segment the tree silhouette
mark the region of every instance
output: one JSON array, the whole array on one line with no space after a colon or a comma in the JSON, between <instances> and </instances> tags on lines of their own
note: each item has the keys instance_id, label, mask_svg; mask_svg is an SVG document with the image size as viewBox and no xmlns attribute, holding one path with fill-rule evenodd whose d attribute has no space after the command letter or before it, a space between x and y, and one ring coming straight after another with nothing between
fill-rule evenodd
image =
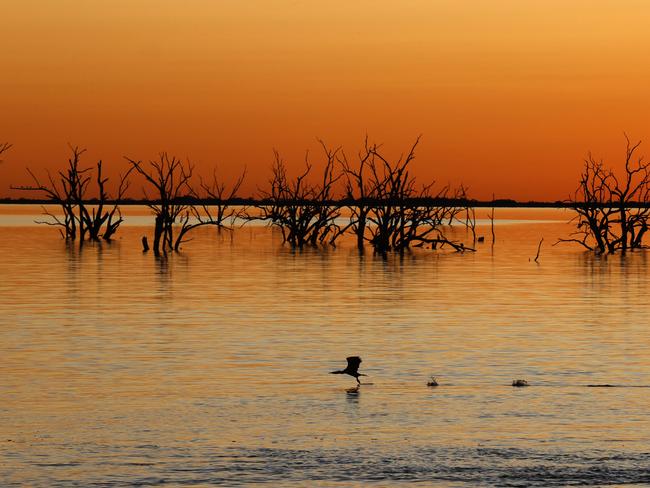
<instances>
[{"instance_id":1,"label":"tree silhouette","mask_svg":"<svg viewBox=\"0 0 650 488\"><path fill-rule=\"evenodd\" d=\"M148 207L154 211L155 219L153 250L156 254L173 250L178 251L182 243L188 242L187 236L190 231L202 226L211 225L219 229L228 228L227 223L232 221L237 215L231 204L245 177L245 171L230 188L217 178L216 172L213 172L212 182L207 183L201 180L200 184L201 192L197 191L193 184L194 166L189 162L185 163L179 159L162 152L157 160L150 160L147 166L140 162L126 157L133 169L143 176L148 184L154 188L155 196L151 201L146 189L143 189Z\"/></svg>"},{"instance_id":2,"label":"tree silhouette","mask_svg":"<svg viewBox=\"0 0 650 488\"><path fill-rule=\"evenodd\" d=\"M4 142L5 143L0 143L0 155L9 150L12 146L11 144ZM3 161L1 160L0 160L1 163Z\"/></svg>"},{"instance_id":3,"label":"tree silhouette","mask_svg":"<svg viewBox=\"0 0 650 488\"><path fill-rule=\"evenodd\" d=\"M54 177L48 170L46 182L42 180L28 168L26 169L34 184L10 187L16 190L41 192L50 202L61 207L63 217L58 216L43 207L44 214L51 220L37 221L39 223L59 227L63 238L73 241L78 238L82 244L85 239L97 241L101 239L110 240L123 221L119 206L119 202L130 185L128 178L130 170L120 177L117 196L113 203L109 205L110 196L105 188L109 178L103 177L102 171L103 165L100 159L95 168L97 196L94 205L88 195L93 176L93 167L82 167L80 161L85 149L70 146L72 154L65 169L60 171Z\"/></svg>"},{"instance_id":4,"label":"tree silhouette","mask_svg":"<svg viewBox=\"0 0 650 488\"><path fill-rule=\"evenodd\" d=\"M181 226L174 244L174 249L178 251L182 242L186 242L185 235L193 229L203 226L215 226L219 232L223 229L231 230L236 218L245 214L246 209L235 210L230 202L236 197L245 177L245 169L231 187L218 179L215 169L212 176L212 180L208 183L200 179L201 193L197 192L189 180L185 183L190 196L194 199L196 203L187 204L187 209L180 219Z\"/></svg>"},{"instance_id":5,"label":"tree silhouette","mask_svg":"<svg viewBox=\"0 0 650 488\"><path fill-rule=\"evenodd\" d=\"M643 239L648 229L648 221L650 217L650 164L635 155L642 142L632 144L626 134L626 145L624 175L618 176L601 161L595 160L590 153L587 157L578 187L568 203L577 214L573 220L577 229L569 239L560 238L557 242L575 242L587 249L600 254L607 253L624 252L645 247Z\"/></svg>"},{"instance_id":6,"label":"tree silhouette","mask_svg":"<svg viewBox=\"0 0 650 488\"><path fill-rule=\"evenodd\" d=\"M342 167L345 180L346 199L350 213L350 223L346 229L350 228L355 235L357 247L361 252L364 248L369 215L373 202L377 197L376 181L371 179L374 163L374 155L378 148L374 145L370 145L367 136L364 141L364 149L357 154L358 162L356 168L349 162L346 154L342 151L338 159Z\"/></svg>"},{"instance_id":7,"label":"tree silhouette","mask_svg":"<svg viewBox=\"0 0 650 488\"><path fill-rule=\"evenodd\" d=\"M152 200L144 188L145 198L150 201L147 205L153 211L155 218L153 250L156 255L162 252L170 251L179 246L181 241L175 240L173 225L176 221L188 208L185 197L188 193L187 184L193 174L193 166L163 152L157 160L150 160L146 166L141 162L126 157L133 169L143 176L148 184L154 188L155 196ZM186 225L190 218L185 221Z\"/></svg>"},{"instance_id":8,"label":"tree silhouette","mask_svg":"<svg viewBox=\"0 0 650 488\"><path fill-rule=\"evenodd\" d=\"M394 161L390 160L381 153L381 146L365 144L365 151L359 159L359 168L355 171L348 170L344 161L344 171L348 178L348 193L351 186L355 187L360 203L352 213L355 220L353 227L357 235L357 246L361 236L371 244L375 251L382 253L390 251L403 251L411 247L420 247L429 245L433 250L447 245L460 252L474 249L466 246L447 237L444 231L445 223L451 224L455 221L460 222L457 217L463 208L448 204L452 200L449 187L445 186L434 192L435 182L419 186L410 170L420 138L417 138L406 155ZM454 195L456 199L466 200L466 190L462 187ZM471 214L467 205L467 219L465 225L469 224ZM367 183L364 175L364 171L368 174Z\"/></svg>"},{"instance_id":9,"label":"tree silhouette","mask_svg":"<svg viewBox=\"0 0 650 488\"><path fill-rule=\"evenodd\" d=\"M321 243L333 244L343 231L336 220L340 215L340 205L334 202L334 186L341 176L335 173L335 164L340 148L331 150L320 140L326 162L319 183L309 181L313 167L306 155L304 171L293 179L289 176L284 162L277 151L274 151L274 162L272 168L272 177L269 182L270 189L261 191L262 202L256 206L260 214L249 218L263 220L280 229L284 240L293 247L314 246Z\"/></svg>"}]
</instances>

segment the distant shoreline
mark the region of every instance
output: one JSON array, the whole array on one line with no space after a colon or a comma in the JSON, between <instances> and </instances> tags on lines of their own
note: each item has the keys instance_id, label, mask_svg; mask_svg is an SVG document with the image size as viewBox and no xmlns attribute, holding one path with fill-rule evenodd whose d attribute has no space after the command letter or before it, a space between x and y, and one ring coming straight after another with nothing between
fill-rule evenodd
<instances>
[{"instance_id":1,"label":"distant shoreline","mask_svg":"<svg viewBox=\"0 0 650 488\"><path fill-rule=\"evenodd\" d=\"M500 199L492 201L442 199L424 199L419 202L423 205L457 207L466 206L481 208L570 208L570 204L566 202L543 202L535 201L523 202L507 199ZM273 203L262 199L244 198L237 198L223 201L185 198L178 202L179 204L194 205L211 205L222 204L236 206L249 206L271 204ZM0 204L5 205L59 205L47 199L0 198ZM152 200L125 199L120 201L110 200L104 202L105 205L117 204L126 206L149 205L160 203L158 201ZM343 206L354 205L361 202L353 200L342 199L322 202L322 204ZM91 205L100 203L97 199L89 199L83 203ZM384 202L364 202L367 204Z\"/></svg>"},{"instance_id":2,"label":"distant shoreline","mask_svg":"<svg viewBox=\"0 0 650 488\"><path fill-rule=\"evenodd\" d=\"M424 207L460 207L489 208L545 208L570 209L578 205L584 204L584 202L576 202L558 201L552 202L536 201L520 202L508 199L499 199L492 201L487 201L456 199L428 199L411 199L401 203L412 204L418 204ZM343 199L320 202L313 202L309 201L299 202L293 201L281 202L249 198L237 198L225 200L182 198L173 203L184 205L202 205L251 206L274 205L304 205L308 204L340 206L378 205L388 204L384 201L363 201ZM0 205L58 205L58 203L44 199L24 199L0 198ZM104 205L140 206L155 205L160 202L154 200L125 199L120 201L112 200L105 201ZM650 203L627 202L626 208L650 208ZM96 205L100 202L96 199L89 199L83 202L89 205ZM605 206L614 207L614 205L600 205Z\"/></svg>"}]
</instances>

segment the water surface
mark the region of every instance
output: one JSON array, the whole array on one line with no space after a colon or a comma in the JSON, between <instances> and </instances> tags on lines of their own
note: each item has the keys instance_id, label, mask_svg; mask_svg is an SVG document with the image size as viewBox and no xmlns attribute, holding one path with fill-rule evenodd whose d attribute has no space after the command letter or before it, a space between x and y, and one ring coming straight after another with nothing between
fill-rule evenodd
<instances>
[{"instance_id":1,"label":"water surface","mask_svg":"<svg viewBox=\"0 0 650 488\"><path fill-rule=\"evenodd\" d=\"M67 247L52 228L30 223L37 207L5 207L0 214L0 353L0 480L3 485L71 486L188 485L354 486L368 483L389 486L418 481L441 486L499 485L503 486L650 483L650 353L647 254L594 258L573 245L550 246L570 231L564 211L497 211L496 244L491 247L489 227L478 229L487 240L473 253L418 251L401 256L360 255L349 240L331 249L293 251L282 245L278 233L260 226L219 233L201 228L179 253L160 259L140 251L140 236L150 232L147 210L135 209L114 243ZM344 366L347 355L361 355L368 382L357 395L345 393L355 380L326 373ZM513 378L526 378L532 386L518 389L509 386ZM439 388L425 386L430 375L438 376ZM540 238L544 237L539 263L533 261ZM587 388L587 384L621 385L614 388Z\"/></svg>"}]
</instances>

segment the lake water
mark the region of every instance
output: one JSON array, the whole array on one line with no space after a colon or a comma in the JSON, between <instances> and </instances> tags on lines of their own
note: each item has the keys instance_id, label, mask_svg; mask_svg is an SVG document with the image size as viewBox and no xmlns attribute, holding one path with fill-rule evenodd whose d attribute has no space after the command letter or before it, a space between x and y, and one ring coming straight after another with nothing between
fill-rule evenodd
<instances>
[{"instance_id":1,"label":"lake water","mask_svg":"<svg viewBox=\"0 0 650 488\"><path fill-rule=\"evenodd\" d=\"M564 210L497 210L496 243L491 247L488 227L478 229L487 239L474 253L419 251L400 257L360 256L349 240L335 248L295 252L282 245L279 233L262 226L245 227L232 233L201 228L181 252L162 259L141 252L140 237L152 231L146 209L129 209L126 222L111 245L66 246L53 228L30 223L38 207L3 207L0 213L0 395L0 486L248 485L293 486L394 486L418 481L437 486L520 486L642 484L650 482L650 346L649 261L644 252L598 259L571 245L550 246L571 231ZM345 356L362 355L361 371L369 375L357 395L346 392L355 379L327 373L345 366ZM527 379L531 387L512 388L515 378ZM425 386L431 374L441 383L436 389ZM539 264L532 261L543 236ZM620 385L614 388L588 388L588 384Z\"/></svg>"}]
</instances>

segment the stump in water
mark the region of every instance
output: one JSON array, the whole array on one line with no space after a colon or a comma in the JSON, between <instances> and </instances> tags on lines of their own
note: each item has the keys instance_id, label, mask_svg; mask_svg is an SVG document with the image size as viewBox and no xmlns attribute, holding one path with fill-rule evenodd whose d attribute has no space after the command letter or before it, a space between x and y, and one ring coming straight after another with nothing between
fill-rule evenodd
<instances>
[{"instance_id":1,"label":"stump in water","mask_svg":"<svg viewBox=\"0 0 650 488\"><path fill-rule=\"evenodd\" d=\"M149 249L148 241L146 236L143 236L142 239L143 252L147 252Z\"/></svg>"},{"instance_id":2,"label":"stump in water","mask_svg":"<svg viewBox=\"0 0 650 488\"><path fill-rule=\"evenodd\" d=\"M431 381L427 382L427 386L431 387L435 387L439 386L439 384L435 376L431 376L430 380Z\"/></svg>"}]
</instances>

